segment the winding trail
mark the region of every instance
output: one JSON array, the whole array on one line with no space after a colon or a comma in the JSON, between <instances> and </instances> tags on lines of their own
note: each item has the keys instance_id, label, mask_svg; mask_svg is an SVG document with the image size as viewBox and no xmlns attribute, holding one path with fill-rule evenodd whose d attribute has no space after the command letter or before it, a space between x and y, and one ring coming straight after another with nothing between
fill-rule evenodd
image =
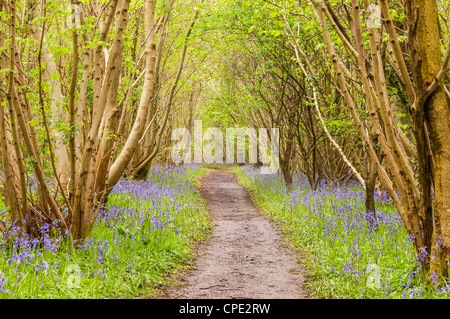
<instances>
[{"instance_id":1,"label":"winding trail","mask_svg":"<svg viewBox=\"0 0 450 319\"><path fill-rule=\"evenodd\" d=\"M200 193L207 201L208 208L213 219L214 226L211 239L205 246L196 261L193 269L181 280L184 286L171 288L167 297L193 299L200 298L223 299L239 298L254 299L294 299L307 298L306 292L301 288L304 278L301 273L301 267L296 261L296 256L288 249L282 246L284 238L277 229L274 223L266 219L254 206L247 191L239 184L236 175L227 169L214 169L210 174L202 178Z\"/></svg>"}]
</instances>

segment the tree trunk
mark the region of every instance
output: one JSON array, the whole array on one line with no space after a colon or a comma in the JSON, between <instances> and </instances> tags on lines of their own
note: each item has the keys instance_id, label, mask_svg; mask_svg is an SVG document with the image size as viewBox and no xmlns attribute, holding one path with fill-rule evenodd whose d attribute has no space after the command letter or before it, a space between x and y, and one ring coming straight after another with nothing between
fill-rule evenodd
<instances>
[{"instance_id":1,"label":"tree trunk","mask_svg":"<svg viewBox=\"0 0 450 319\"><path fill-rule=\"evenodd\" d=\"M369 225L374 225L376 216L375 211L375 197L374 195L377 176L376 166L368 157L367 162L367 175L365 181L366 188L365 191L365 211L367 220Z\"/></svg>"},{"instance_id":2,"label":"tree trunk","mask_svg":"<svg viewBox=\"0 0 450 319\"><path fill-rule=\"evenodd\" d=\"M32 27L32 33L33 39L39 43L42 39L43 43L41 55L42 59L46 64L45 72L43 73L45 81L50 82L52 86L50 110L53 118L57 120L51 123L56 126L60 122L67 122L64 116L64 104L60 81L59 79L52 78L50 75L58 74L57 67L53 57L47 44L47 41L42 29L34 27ZM65 137L63 130L50 129L50 133L54 143L54 148L53 152L55 157L56 177L60 179L61 183L65 186L69 180L70 174L69 157L67 148L64 142ZM34 16L37 17L40 15L38 10L39 6L35 2L34 7Z\"/></svg>"},{"instance_id":3,"label":"tree trunk","mask_svg":"<svg viewBox=\"0 0 450 319\"><path fill-rule=\"evenodd\" d=\"M155 30L154 26L155 22L154 18L156 1L146 0L145 2L146 18L146 33L148 36L146 47L146 73L137 115L130 134L122 150L117 158L112 165L108 177L107 184L109 188L116 184L132 157L145 130L145 125L148 115L148 111L152 100L154 96L156 73L155 75L156 55ZM108 188L105 192L109 192Z\"/></svg>"},{"instance_id":4,"label":"tree trunk","mask_svg":"<svg viewBox=\"0 0 450 319\"><path fill-rule=\"evenodd\" d=\"M171 87L167 101L166 111L159 126L160 126L156 135L152 139L151 137L150 146L153 148L147 148L144 151L144 158L139 162L137 166L132 173L133 178L138 179L145 179L147 176L151 165L151 161L155 158L159 151L161 143L162 134L166 128L167 121L172 108L173 101L180 78L183 71L187 51L188 43L190 36L197 19L199 15L199 11L196 11L184 38L184 43L179 63L178 69ZM145 154L149 154L146 157Z\"/></svg>"},{"instance_id":5,"label":"tree trunk","mask_svg":"<svg viewBox=\"0 0 450 319\"><path fill-rule=\"evenodd\" d=\"M432 145L432 150L435 162L434 193L434 210L435 238L434 248L435 260L431 259L432 265L432 270L440 270L441 274L446 277L448 267L445 262L448 258L448 251L450 244L450 132L450 105L443 87L442 78L432 93L423 100L419 99L416 112L422 112L420 103L423 103L423 110L429 129ZM416 0L415 5L417 9L417 31L416 35L421 77L417 79L416 83L421 84L422 91L433 83L443 67L440 45L438 11L436 1L432 0ZM425 212L431 215L431 210Z\"/></svg>"}]
</instances>

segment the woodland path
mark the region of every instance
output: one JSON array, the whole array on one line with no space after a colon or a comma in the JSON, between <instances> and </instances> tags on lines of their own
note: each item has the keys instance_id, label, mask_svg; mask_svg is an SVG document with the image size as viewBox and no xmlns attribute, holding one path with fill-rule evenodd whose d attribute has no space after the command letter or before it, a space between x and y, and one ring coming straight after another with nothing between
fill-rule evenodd
<instances>
[{"instance_id":1,"label":"woodland path","mask_svg":"<svg viewBox=\"0 0 450 319\"><path fill-rule=\"evenodd\" d=\"M213 219L213 230L211 240L203 246L192 270L181 279L182 287L171 287L167 293L166 298L184 298L188 299L205 298L215 299L219 298L230 299L234 298L263 299L294 299L307 298L307 294L301 287L304 279L295 254L283 245L283 237L276 227L274 223L266 219L254 206L247 191L238 182L237 176L228 169L213 169L210 174L202 178L200 193L207 201L208 208Z\"/></svg>"}]
</instances>

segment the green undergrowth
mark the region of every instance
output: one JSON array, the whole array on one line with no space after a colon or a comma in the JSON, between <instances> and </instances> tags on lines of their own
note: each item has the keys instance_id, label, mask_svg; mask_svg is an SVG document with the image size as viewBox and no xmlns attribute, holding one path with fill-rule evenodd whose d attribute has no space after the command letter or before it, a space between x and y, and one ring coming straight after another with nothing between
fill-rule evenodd
<instances>
[{"instance_id":1,"label":"green undergrowth","mask_svg":"<svg viewBox=\"0 0 450 319\"><path fill-rule=\"evenodd\" d=\"M200 177L209 173L196 165L176 168L153 167L146 181L138 181L123 180L115 188L109 198L106 206L94 228L91 236L75 244L75 249L71 249L67 239L50 233L38 241L29 241L22 237L11 235L10 239L0 238L0 298L129 298L156 297L161 291L160 286L173 284L173 274L187 267L194 256L194 248L199 241L206 240L211 228L211 223L205 202L201 197L196 186Z\"/></svg>"},{"instance_id":2,"label":"green undergrowth","mask_svg":"<svg viewBox=\"0 0 450 319\"><path fill-rule=\"evenodd\" d=\"M339 185L327 184L319 185L318 190L311 190L306 179L296 176L292 191L288 193L280 176L258 174L259 170L249 167L235 168L241 184L249 191L254 202L267 217L277 222L292 248L301 253L300 261L308 278L304 286L311 298L337 298L342 299L361 298L368 299L377 298L381 299L422 298L449 298L449 278L439 278L433 273L431 280L422 277L421 265L416 260L413 246L397 212L388 198L377 194L375 219L366 216L364 206L364 192L358 184Z\"/></svg>"}]
</instances>

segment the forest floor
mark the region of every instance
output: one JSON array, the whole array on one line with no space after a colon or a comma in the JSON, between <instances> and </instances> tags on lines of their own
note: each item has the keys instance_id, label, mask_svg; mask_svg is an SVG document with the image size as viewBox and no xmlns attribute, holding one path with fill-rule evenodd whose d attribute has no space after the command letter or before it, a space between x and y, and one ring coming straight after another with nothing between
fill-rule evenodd
<instances>
[{"instance_id":1,"label":"forest floor","mask_svg":"<svg viewBox=\"0 0 450 319\"><path fill-rule=\"evenodd\" d=\"M307 292L301 288L305 279L300 265L297 261L299 256L287 248L287 244L274 222L268 220L254 206L247 191L238 182L237 176L229 169L212 169L211 173L201 179L200 193L207 202L214 226L210 241L199 247L200 251L192 269L186 273L179 279L181 285L168 287L163 298L184 298L188 299L203 298L221 298L226 299L237 298L260 299L294 299L307 298Z\"/></svg>"}]
</instances>

